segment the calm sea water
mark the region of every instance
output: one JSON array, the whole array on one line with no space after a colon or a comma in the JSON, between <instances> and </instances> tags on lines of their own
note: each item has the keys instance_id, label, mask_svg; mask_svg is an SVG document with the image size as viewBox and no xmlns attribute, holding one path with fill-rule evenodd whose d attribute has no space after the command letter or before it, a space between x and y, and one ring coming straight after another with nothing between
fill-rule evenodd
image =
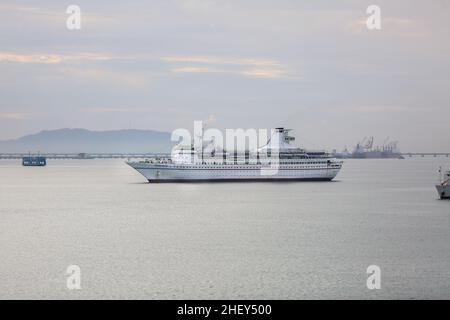
<instances>
[{"instance_id":1,"label":"calm sea water","mask_svg":"<svg viewBox=\"0 0 450 320\"><path fill-rule=\"evenodd\" d=\"M211 299L309 299L450 298L450 201L438 200L435 188L438 165L450 167L450 158L417 158L401 160L347 160L335 182L151 184L119 160L50 160L46 168L20 167L20 161L0 161L0 298L51 298L74 299L80 298ZM366 286L366 268L373 264L381 267L381 290L368 290ZM81 268L81 290L68 290L66 286L66 268L74 264Z\"/></svg>"}]
</instances>

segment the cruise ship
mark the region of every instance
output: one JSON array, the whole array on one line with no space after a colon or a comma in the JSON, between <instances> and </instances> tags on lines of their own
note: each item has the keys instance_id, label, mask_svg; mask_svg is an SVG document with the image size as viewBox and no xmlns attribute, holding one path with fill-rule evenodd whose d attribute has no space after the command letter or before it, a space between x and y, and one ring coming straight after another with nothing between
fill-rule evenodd
<instances>
[{"instance_id":1,"label":"cruise ship","mask_svg":"<svg viewBox=\"0 0 450 320\"><path fill-rule=\"evenodd\" d=\"M139 172L150 182L213 181L323 181L330 181L335 178L342 166L342 161L333 158L323 151L309 151L296 147L291 143L296 139L288 134L291 129L277 128L272 130L271 136L267 144L255 150L243 152L239 157L236 152L231 154L222 149L210 148L206 151L207 147L202 147L201 150L195 150L194 144L188 145L179 145L175 146L171 157L166 159L155 159L136 162L127 162L127 164Z\"/></svg>"}]
</instances>

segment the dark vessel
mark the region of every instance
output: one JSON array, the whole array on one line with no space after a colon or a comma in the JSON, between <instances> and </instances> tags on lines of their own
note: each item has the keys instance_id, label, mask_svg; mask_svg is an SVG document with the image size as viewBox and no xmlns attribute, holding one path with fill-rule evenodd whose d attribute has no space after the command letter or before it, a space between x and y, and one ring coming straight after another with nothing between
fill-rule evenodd
<instances>
[{"instance_id":1,"label":"dark vessel","mask_svg":"<svg viewBox=\"0 0 450 320\"><path fill-rule=\"evenodd\" d=\"M22 160L22 165L25 166L46 166L46 158L43 156L39 156L41 155L36 156L28 155L30 156L23 157Z\"/></svg>"}]
</instances>

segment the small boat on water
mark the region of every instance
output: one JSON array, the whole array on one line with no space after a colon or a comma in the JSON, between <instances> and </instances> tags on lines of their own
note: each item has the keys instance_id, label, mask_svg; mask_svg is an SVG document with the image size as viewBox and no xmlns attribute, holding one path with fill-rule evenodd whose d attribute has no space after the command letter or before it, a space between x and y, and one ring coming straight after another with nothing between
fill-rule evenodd
<instances>
[{"instance_id":1,"label":"small boat on water","mask_svg":"<svg viewBox=\"0 0 450 320\"><path fill-rule=\"evenodd\" d=\"M440 184L436 185L436 188L438 193L440 197L440 199L450 199L450 171L442 172L442 170L440 167L439 172L441 175L441 180Z\"/></svg>"},{"instance_id":2,"label":"small boat on water","mask_svg":"<svg viewBox=\"0 0 450 320\"><path fill-rule=\"evenodd\" d=\"M36 156L29 155L22 158L22 165L25 166L46 166L46 157L38 155Z\"/></svg>"}]
</instances>

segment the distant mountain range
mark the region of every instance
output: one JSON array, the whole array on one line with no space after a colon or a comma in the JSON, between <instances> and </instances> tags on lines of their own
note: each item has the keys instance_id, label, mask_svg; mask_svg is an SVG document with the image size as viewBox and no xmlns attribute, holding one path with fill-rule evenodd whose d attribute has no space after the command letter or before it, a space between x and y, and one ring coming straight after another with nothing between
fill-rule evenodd
<instances>
[{"instance_id":1,"label":"distant mountain range","mask_svg":"<svg viewBox=\"0 0 450 320\"><path fill-rule=\"evenodd\" d=\"M54 153L148 153L165 153L170 151L175 142L170 141L171 134L167 132L161 132L150 130L133 130L92 131L84 129L65 129L42 131L36 134L27 135L15 140L0 141L0 153L24 153L29 152Z\"/></svg>"}]
</instances>

